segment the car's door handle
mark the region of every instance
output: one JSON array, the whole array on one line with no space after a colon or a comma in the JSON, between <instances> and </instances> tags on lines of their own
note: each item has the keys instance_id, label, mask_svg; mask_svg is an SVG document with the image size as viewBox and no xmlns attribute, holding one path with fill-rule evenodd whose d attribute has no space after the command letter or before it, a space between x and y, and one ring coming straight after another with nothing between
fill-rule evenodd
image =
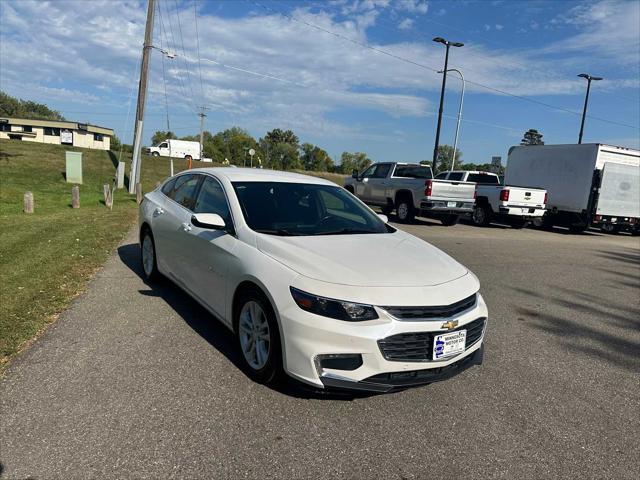
<instances>
[{"instance_id":1,"label":"car's door handle","mask_svg":"<svg viewBox=\"0 0 640 480\"><path fill-rule=\"evenodd\" d=\"M165 211L161 208L159 207L155 209L153 213L153 216L156 217L163 214L164 212Z\"/></svg>"},{"instance_id":2,"label":"car's door handle","mask_svg":"<svg viewBox=\"0 0 640 480\"><path fill-rule=\"evenodd\" d=\"M192 228L190 224L185 222L186 223L182 223L183 231L188 232L192 230Z\"/></svg>"}]
</instances>

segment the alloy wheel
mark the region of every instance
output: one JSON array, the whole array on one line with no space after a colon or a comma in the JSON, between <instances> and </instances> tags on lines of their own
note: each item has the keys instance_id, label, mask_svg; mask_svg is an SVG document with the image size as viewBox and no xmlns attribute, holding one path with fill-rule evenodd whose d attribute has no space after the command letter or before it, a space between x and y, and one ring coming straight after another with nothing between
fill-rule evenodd
<instances>
[{"instance_id":1,"label":"alloy wheel","mask_svg":"<svg viewBox=\"0 0 640 480\"><path fill-rule=\"evenodd\" d=\"M269 358L270 347L271 343L270 335L270 331L266 315L261 306L256 301L248 301L243 307L240 313L238 326L239 330L239 337L241 349L245 359L251 368L255 370L260 370L265 367Z\"/></svg>"}]
</instances>

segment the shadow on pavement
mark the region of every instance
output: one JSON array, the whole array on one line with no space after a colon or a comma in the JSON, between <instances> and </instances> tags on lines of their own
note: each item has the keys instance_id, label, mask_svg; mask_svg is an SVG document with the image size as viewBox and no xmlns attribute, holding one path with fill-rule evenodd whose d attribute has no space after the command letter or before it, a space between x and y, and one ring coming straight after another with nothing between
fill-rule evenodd
<instances>
[{"instance_id":1,"label":"shadow on pavement","mask_svg":"<svg viewBox=\"0 0 640 480\"><path fill-rule=\"evenodd\" d=\"M168 279L164 278L160 281L152 283L145 282L149 290L139 290L140 295L159 297L163 299L192 329L227 358L235 366L244 373L244 366L235 345L235 339L231 331L203 307L179 287ZM279 393L298 398L309 399L352 400L377 395L357 392L331 392L313 388L291 378L287 377L285 380L268 386ZM144 280L141 264L138 244L129 244L118 247L118 254L124 265Z\"/></svg>"}]
</instances>

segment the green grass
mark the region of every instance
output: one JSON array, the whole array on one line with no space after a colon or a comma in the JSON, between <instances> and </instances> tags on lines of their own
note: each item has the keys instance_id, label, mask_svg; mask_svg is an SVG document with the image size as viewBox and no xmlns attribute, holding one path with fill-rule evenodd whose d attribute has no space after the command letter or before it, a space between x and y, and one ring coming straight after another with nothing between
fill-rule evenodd
<instances>
[{"instance_id":1,"label":"green grass","mask_svg":"<svg viewBox=\"0 0 640 480\"><path fill-rule=\"evenodd\" d=\"M113 181L118 156L109 152L7 140L0 141L0 370L12 356L56 318L85 287L88 280L104 262L138 218L135 197L122 190L115 191L113 210L107 209L103 203L102 185ZM69 150L83 152L83 183L80 187L80 209L71 209L71 184L65 182L65 153ZM143 190L148 191L169 175L169 159L143 157ZM31 215L23 214L23 195L27 190L34 193L35 213ZM322 177L343 185L344 175L317 172L300 172ZM186 161L174 160L175 173L186 168ZM194 161L194 167L214 165ZM127 165L125 171L129 170L129 158L123 158Z\"/></svg>"}]
</instances>

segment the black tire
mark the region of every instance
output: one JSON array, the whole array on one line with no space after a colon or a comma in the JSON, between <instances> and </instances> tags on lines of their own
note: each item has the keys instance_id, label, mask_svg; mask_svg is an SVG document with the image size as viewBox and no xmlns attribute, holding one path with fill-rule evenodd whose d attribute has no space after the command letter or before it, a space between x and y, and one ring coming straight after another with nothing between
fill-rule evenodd
<instances>
[{"instance_id":1,"label":"black tire","mask_svg":"<svg viewBox=\"0 0 640 480\"><path fill-rule=\"evenodd\" d=\"M386 205L388 206L381 207L381 212L385 215L390 215L393 210L393 206L391 205Z\"/></svg>"},{"instance_id":2,"label":"black tire","mask_svg":"<svg viewBox=\"0 0 640 480\"><path fill-rule=\"evenodd\" d=\"M155 151L150 154L154 157L158 157L160 155L159 152L155 152Z\"/></svg>"},{"instance_id":3,"label":"black tire","mask_svg":"<svg viewBox=\"0 0 640 480\"><path fill-rule=\"evenodd\" d=\"M484 227L488 226L491 222L492 212L491 208L487 205L476 205L476 206L472 215L472 221L474 225Z\"/></svg>"},{"instance_id":4,"label":"black tire","mask_svg":"<svg viewBox=\"0 0 640 480\"><path fill-rule=\"evenodd\" d=\"M236 339L236 343L244 370L251 379L259 383L266 384L271 384L276 382L283 377L282 356L279 327L272 307L265 295L257 288L249 288L240 293L234 311L234 330ZM254 302L261 308L268 327L269 345L266 360L263 366L257 367L251 364L243 347L243 332L240 324L244 309L250 302ZM257 352L258 347L254 340L254 345Z\"/></svg>"},{"instance_id":5,"label":"black tire","mask_svg":"<svg viewBox=\"0 0 640 480\"><path fill-rule=\"evenodd\" d=\"M396 213L399 223L410 223L414 221L415 217L415 209L411 199L406 197L400 197L396 203Z\"/></svg>"},{"instance_id":6,"label":"black tire","mask_svg":"<svg viewBox=\"0 0 640 480\"><path fill-rule=\"evenodd\" d=\"M620 227L617 225L612 224L608 223L603 223L601 227L601 231L605 233L612 234L618 234L620 231Z\"/></svg>"},{"instance_id":7,"label":"black tire","mask_svg":"<svg viewBox=\"0 0 640 480\"><path fill-rule=\"evenodd\" d=\"M153 235L149 227L145 227L142 232L140 238L140 257L143 276L146 281L153 282L157 281L162 277L157 267L157 261L155 243ZM151 249L145 251L145 247Z\"/></svg>"},{"instance_id":8,"label":"black tire","mask_svg":"<svg viewBox=\"0 0 640 480\"><path fill-rule=\"evenodd\" d=\"M510 221L510 224L512 228L517 229L521 229L525 227L528 222L526 219L517 218L519 219L514 219Z\"/></svg>"},{"instance_id":9,"label":"black tire","mask_svg":"<svg viewBox=\"0 0 640 480\"><path fill-rule=\"evenodd\" d=\"M447 214L440 217L441 222L443 226L452 226L457 224L459 220L460 216L461 215L453 214Z\"/></svg>"}]
</instances>

